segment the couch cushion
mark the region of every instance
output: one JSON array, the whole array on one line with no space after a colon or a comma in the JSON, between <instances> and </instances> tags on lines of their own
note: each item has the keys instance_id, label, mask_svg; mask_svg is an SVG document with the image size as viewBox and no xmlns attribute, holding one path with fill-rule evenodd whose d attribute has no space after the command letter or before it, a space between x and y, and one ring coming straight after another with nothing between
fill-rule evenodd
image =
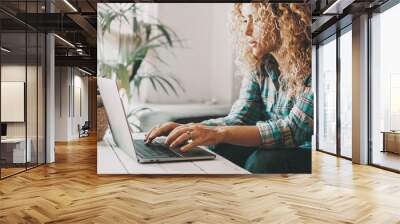
<instances>
[{"instance_id":1,"label":"couch cushion","mask_svg":"<svg viewBox=\"0 0 400 224\"><path fill-rule=\"evenodd\" d=\"M225 116L229 113L231 106L229 105L202 104L201 104L143 104L136 106L136 109L141 108L149 108L146 110L142 110L136 113L136 116L140 122L140 124L142 131L147 131L156 125L164 123L170 121L176 121L184 123L193 122L198 122L200 120Z\"/></svg>"}]
</instances>

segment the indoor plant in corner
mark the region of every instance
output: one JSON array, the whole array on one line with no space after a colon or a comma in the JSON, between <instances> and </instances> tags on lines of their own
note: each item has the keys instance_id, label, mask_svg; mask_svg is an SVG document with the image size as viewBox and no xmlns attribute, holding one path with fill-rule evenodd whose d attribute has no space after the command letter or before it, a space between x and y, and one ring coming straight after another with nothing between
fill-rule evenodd
<instances>
[{"instance_id":1,"label":"indoor plant in corner","mask_svg":"<svg viewBox=\"0 0 400 224\"><path fill-rule=\"evenodd\" d=\"M132 3L121 3L107 4L102 4L98 11L98 19L99 39L98 44L100 48L100 53L98 59L98 73L100 77L105 77L115 79L121 92L126 96L128 103L134 95L139 95L140 86L144 80L150 81L152 87L157 91L160 89L167 94L171 91L178 96L177 87L184 91L182 86L177 79L172 76L161 73L153 63L145 59L151 52L152 60L166 64L159 54L157 50L162 48L167 49L171 49L177 45L182 46L182 42L173 30L158 20L154 22L150 22L142 20L143 12L138 4ZM104 59L102 49L106 40L106 34L113 34L117 36L118 52L119 56L117 60L111 62ZM106 130L108 125L103 106L100 97L98 97L98 140L102 139ZM140 125L135 117L135 113L146 108L142 108L134 111L129 111L127 116L133 129L140 131ZM144 72L142 68L145 61L147 65L151 65L154 71L150 72ZM130 33L121 33L123 25L130 25ZM116 33L114 28L118 27Z\"/></svg>"}]
</instances>

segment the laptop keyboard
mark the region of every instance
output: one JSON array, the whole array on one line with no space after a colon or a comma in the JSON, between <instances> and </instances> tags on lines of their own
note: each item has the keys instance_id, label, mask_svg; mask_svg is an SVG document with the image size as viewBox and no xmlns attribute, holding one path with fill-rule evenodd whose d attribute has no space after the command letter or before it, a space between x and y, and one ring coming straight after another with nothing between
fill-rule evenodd
<instances>
[{"instance_id":1,"label":"laptop keyboard","mask_svg":"<svg viewBox=\"0 0 400 224\"><path fill-rule=\"evenodd\" d=\"M148 157L159 158L181 157L182 156L176 153L166 145L165 144L163 140L159 140L155 139L151 144L146 145L143 140L138 140L134 141L134 143L135 151L144 157L144 158Z\"/></svg>"},{"instance_id":2,"label":"laptop keyboard","mask_svg":"<svg viewBox=\"0 0 400 224\"><path fill-rule=\"evenodd\" d=\"M146 145L143 140L135 140L133 144L135 148L136 153L138 154L143 158L168 158L191 157L203 157L207 156L208 157L215 158L215 155L204 150L199 147L195 147L187 152L182 152L179 148L175 148L171 149L165 143L165 137L159 137L154 139L150 144Z\"/></svg>"}]
</instances>

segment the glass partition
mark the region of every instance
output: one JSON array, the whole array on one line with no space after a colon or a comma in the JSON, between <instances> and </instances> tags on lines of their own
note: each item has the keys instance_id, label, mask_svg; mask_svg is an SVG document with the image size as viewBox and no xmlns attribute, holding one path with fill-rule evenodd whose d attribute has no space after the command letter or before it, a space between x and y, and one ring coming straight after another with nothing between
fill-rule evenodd
<instances>
[{"instance_id":1,"label":"glass partition","mask_svg":"<svg viewBox=\"0 0 400 224\"><path fill-rule=\"evenodd\" d=\"M340 102L340 155L349 158L353 157L352 156L352 38L351 25L340 37Z\"/></svg>"},{"instance_id":2,"label":"glass partition","mask_svg":"<svg viewBox=\"0 0 400 224\"><path fill-rule=\"evenodd\" d=\"M320 44L318 48L318 93L318 106L317 110L318 116L318 145L318 149L324 151L331 153L336 153L336 116L336 53L336 37L334 36L324 43Z\"/></svg>"},{"instance_id":3,"label":"glass partition","mask_svg":"<svg viewBox=\"0 0 400 224\"><path fill-rule=\"evenodd\" d=\"M1 45L2 49L1 64L1 103L0 108L1 112L2 136L1 142L2 178L26 170L26 162L31 162L31 152L27 143L26 106L26 89L27 65L26 67L27 53L26 42L27 40L25 31L20 33L1 33Z\"/></svg>"},{"instance_id":4,"label":"glass partition","mask_svg":"<svg viewBox=\"0 0 400 224\"><path fill-rule=\"evenodd\" d=\"M1 141L0 148L0 178L4 178L11 175L21 172L45 162L45 95L46 91L45 80L45 64L46 56L45 47L46 43L45 34L26 24L15 18L24 16L26 12L31 13L39 13L43 12L44 1L4 1L0 1L0 7L6 10L15 9L14 13L9 14L0 12L0 45L1 49L0 64L0 90L1 95L0 100Z\"/></svg>"},{"instance_id":5,"label":"glass partition","mask_svg":"<svg viewBox=\"0 0 400 224\"><path fill-rule=\"evenodd\" d=\"M46 95L45 97L46 92L45 75L46 56L45 47L46 43L45 34L39 32L38 37L38 63L37 68L38 72L37 77L37 103L38 101L37 110L37 132L38 130L37 137L37 161L39 165L45 163L46 159L46 153L45 148L46 150L45 137L45 128L46 120L45 122L46 114L45 103Z\"/></svg>"},{"instance_id":6,"label":"glass partition","mask_svg":"<svg viewBox=\"0 0 400 224\"><path fill-rule=\"evenodd\" d=\"M400 34L396 28L400 19L400 4L399 4L381 13L373 15L371 19L371 68L371 96L370 101L371 107L370 115L371 127L370 131L372 144L371 155L371 160L372 164L400 171L400 102L399 98L400 94L400 66L398 54L400 51L400 45L397 43L400 38Z\"/></svg>"},{"instance_id":7,"label":"glass partition","mask_svg":"<svg viewBox=\"0 0 400 224\"><path fill-rule=\"evenodd\" d=\"M29 32L27 35L27 49L28 54L27 69L27 89L26 100L27 108L26 106L27 114L27 150L30 151L30 160L27 164L28 168L32 167L37 165L38 151L38 141L37 137L38 127L38 89L38 65L37 67L38 59L38 51L37 47L38 37L37 33Z\"/></svg>"},{"instance_id":8,"label":"glass partition","mask_svg":"<svg viewBox=\"0 0 400 224\"><path fill-rule=\"evenodd\" d=\"M27 114L27 141L28 143L27 150L31 151L30 160L27 164L28 169L33 167L37 165L37 71L37 67L38 55L37 44L38 38L37 31L27 28L27 90L27 108L26 106ZM25 12L30 13L37 13L38 9L36 8L38 7L37 2L26 1L27 5ZM33 20L38 20L36 16L30 19Z\"/></svg>"}]
</instances>

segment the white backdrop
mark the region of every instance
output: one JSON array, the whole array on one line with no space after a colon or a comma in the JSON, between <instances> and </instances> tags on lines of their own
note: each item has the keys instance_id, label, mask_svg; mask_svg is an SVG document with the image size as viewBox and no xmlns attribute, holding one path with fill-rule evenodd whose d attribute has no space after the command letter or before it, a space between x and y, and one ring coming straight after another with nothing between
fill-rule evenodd
<instances>
[{"instance_id":1,"label":"white backdrop","mask_svg":"<svg viewBox=\"0 0 400 224\"><path fill-rule=\"evenodd\" d=\"M154 18L159 20L173 29L184 42L184 47L176 47L169 51L162 49L158 51L160 56L166 61L168 65L160 64L149 54L146 60L157 66L164 74L172 74L180 80L186 91L186 92L179 91L179 98L172 93L168 96L163 91L155 92L151 85L150 81L145 81L141 86L141 91L140 102L145 103L200 103L214 99L216 103L227 104L231 104L237 95L239 78L233 76L234 65L233 60L233 52L230 39L229 18L232 4L222 3L195 4L193 3L176 3L150 4L142 3L139 5L146 6L141 10L146 13L145 18ZM110 61L118 57L117 51L118 41L117 34L119 27L119 23L114 23L111 28L112 34L106 34L104 42L98 41L99 53L98 58ZM129 33L131 26L127 25L122 25L121 33ZM154 68L148 65L144 64L141 68L142 71L150 71Z\"/></svg>"},{"instance_id":2,"label":"white backdrop","mask_svg":"<svg viewBox=\"0 0 400 224\"><path fill-rule=\"evenodd\" d=\"M168 66L158 63L158 68L169 73L176 75L187 91L181 94L177 97L173 95L169 96L160 91L155 92L148 81L141 90L142 96L142 101L157 103L175 103L202 102L210 100L213 98L219 103L231 103L233 69L232 48L230 40L229 25L229 16L231 4L195 4L191 3L183 4L158 4L157 17L164 23L174 30L184 42L184 48L177 48L173 49L173 56L170 52L160 51L160 55L168 61Z\"/></svg>"},{"instance_id":3,"label":"white backdrop","mask_svg":"<svg viewBox=\"0 0 400 224\"><path fill-rule=\"evenodd\" d=\"M24 122L24 115L25 109L24 105L25 83L23 82L1 82L1 122Z\"/></svg>"}]
</instances>

